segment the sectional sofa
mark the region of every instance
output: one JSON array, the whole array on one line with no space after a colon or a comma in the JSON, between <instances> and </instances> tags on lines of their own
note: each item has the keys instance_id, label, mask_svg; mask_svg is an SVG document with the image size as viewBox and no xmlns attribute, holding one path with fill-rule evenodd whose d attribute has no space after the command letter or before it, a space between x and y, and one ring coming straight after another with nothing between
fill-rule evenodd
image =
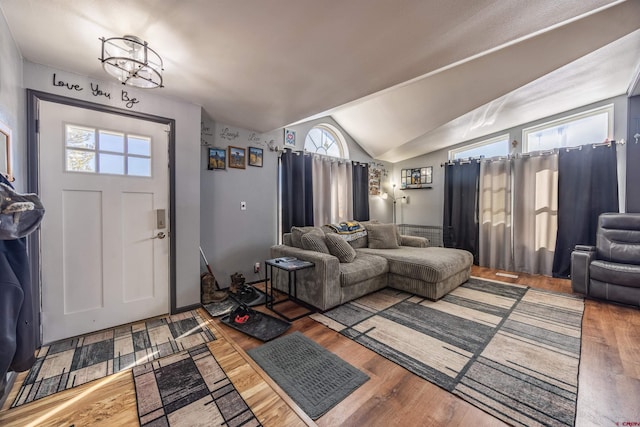
<instances>
[{"instance_id":1,"label":"sectional sofa","mask_svg":"<svg viewBox=\"0 0 640 427\"><path fill-rule=\"evenodd\" d=\"M324 311L387 286L419 295L432 300L437 300L469 279L473 257L469 252L462 250L428 246L428 240L421 237L400 235L395 224L365 223L361 224L365 227L357 237L342 235L327 227L293 227L291 232L284 235L283 244L271 247L271 258L293 257L314 263L314 268L297 271L297 297L320 310ZM272 282L276 289L286 290L288 285L288 274L274 268Z\"/></svg>"}]
</instances>

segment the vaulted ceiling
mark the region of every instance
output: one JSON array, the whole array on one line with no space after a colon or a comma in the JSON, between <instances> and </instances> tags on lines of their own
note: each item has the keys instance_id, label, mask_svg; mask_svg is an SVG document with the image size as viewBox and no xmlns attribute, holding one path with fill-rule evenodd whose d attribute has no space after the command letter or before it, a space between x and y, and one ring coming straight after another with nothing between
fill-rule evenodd
<instances>
[{"instance_id":1,"label":"vaulted ceiling","mask_svg":"<svg viewBox=\"0 0 640 427\"><path fill-rule=\"evenodd\" d=\"M265 1L175 0L0 0L0 6L24 59L98 79L108 79L98 60L101 38L133 34L145 40L165 59L164 89L154 89L164 96L182 99L202 106L208 116L219 122L263 133L312 118L330 115L374 158L395 162L567 110L638 89L637 81L640 62L640 0L479 0L453 1L419 0L271 0Z\"/></svg>"}]
</instances>

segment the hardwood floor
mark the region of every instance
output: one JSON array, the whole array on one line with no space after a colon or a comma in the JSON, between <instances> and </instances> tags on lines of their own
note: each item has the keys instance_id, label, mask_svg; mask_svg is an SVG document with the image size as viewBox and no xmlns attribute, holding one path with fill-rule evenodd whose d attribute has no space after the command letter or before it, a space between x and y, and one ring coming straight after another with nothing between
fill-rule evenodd
<instances>
[{"instance_id":1,"label":"hardwood floor","mask_svg":"<svg viewBox=\"0 0 640 427\"><path fill-rule=\"evenodd\" d=\"M371 379L317 421L318 426L500 426L504 424L481 410L398 366L373 352L308 318L304 318L294 322L290 330L301 332L369 375ZM640 309L587 299L584 312L576 426L614 426L640 422ZM95 384L91 383L11 410L5 410L14 397L9 398L0 413L0 425L127 425L136 424L135 394L130 373L120 375L77 400L71 400ZM216 358L264 425L281 426L314 424L295 406L285 394L281 399L276 393L279 389L244 352L262 343L221 324L214 318L212 328L221 339L210 344ZM522 274L517 278L496 276L496 270L474 267L472 275L558 292L571 293L570 281ZM284 303L278 307L293 316L297 307ZM35 423L38 417L50 416ZM18 391L15 384L12 393Z\"/></svg>"},{"instance_id":2,"label":"hardwood floor","mask_svg":"<svg viewBox=\"0 0 640 427\"><path fill-rule=\"evenodd\" d=\"M15 398L20 384L27 373L20 373L0 413L0 426L38 427L43 426L131 426L138 425L135 391L131 369L25 404L13 409L7 409ZM313 421L290 400L269 377L264 374L226 335L212 320L206 311L200 309L201 316L207 320L217 339L208 344L213 355L256 416L264 426L297 426L314 425Z\"/></svg>"}]
</instances>

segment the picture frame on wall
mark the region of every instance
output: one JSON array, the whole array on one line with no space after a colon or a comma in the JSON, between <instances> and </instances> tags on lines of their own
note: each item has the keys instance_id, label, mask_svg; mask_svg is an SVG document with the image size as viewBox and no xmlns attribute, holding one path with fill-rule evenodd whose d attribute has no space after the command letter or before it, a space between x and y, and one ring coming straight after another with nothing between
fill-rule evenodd
<instances>
[{"instance_id":1,"label":"picture frame on wall","mask_svg":"<svg viewBox=\"0 0 640 427\"><path fill-rule=\"evenodd\" d=\"M296 135L294 130L289 129L285 129L284 132L284 146L287 147L295 147L296 145Z\"/></svg>"},{"instance_id":2,"label":"picture frame on wall","mask_svg":"<svg viewBox=\"0 0 640 427\"><path fill-rule=\"evenodd\" d=\"M401 189L431 188L426 186L433 184L433 166L428 167L414 168L401 170Z\"/></svg>"},{"instance_id":3,"label":"picture frame on wall","mask_svg":"<svg viewBox=\"0 0 640 427\"><path fill-rule=\"evenodd\" d=\"M228 156L229 158L228 163L230 168L245 169L246 160L246 150L240 147L228 146Z\"/></svg>"},{"instance_id":4,"label":"picture frame on wall","mask_svg":"<svg viewBox=\"0 0 640 427\"><path fill-rule=\"evenodd\" d=\"M262 167L263 165L263 149L255 147L248 147L249 153L248 162L249 166Z\"/></svg>"},{"instance_id":5,"label":"picture frame on wall","mask_svg":"<svg viewBox=\"0 0 640 427\"><path fill-rule=\"evenodd\" d=\"M210 170L222 170L226 169L226 150L218 148L209 148L209 157L207 169Z\"/></svg>"}]
</instances>

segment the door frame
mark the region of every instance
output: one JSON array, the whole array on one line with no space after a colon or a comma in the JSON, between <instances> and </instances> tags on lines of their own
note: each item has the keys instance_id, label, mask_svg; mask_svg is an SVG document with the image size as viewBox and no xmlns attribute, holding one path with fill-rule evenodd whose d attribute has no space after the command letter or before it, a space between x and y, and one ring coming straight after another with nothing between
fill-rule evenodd
<instances>
[{"instance_id":1,"label":"door frame","mask_svg":"<svg viewBox=\"0 0 640 427\"><path fill-rule=\"evenodd\" d=\"M61 104L153 122L168 125L169 197L169 228L170 232L169 259L169 291L170 313L174 315L177 311L176 272L176 231L175 216L176 212L175 199L175 119L158 116L72 98L31 89L27 89L27 192L39 194L39 151L38 147L39 139L38 106L39 101L44 101ZM41 312L42 312L41 297L42 275L40 257L40 241L39 229L37 233L31 233L28 237L28 253L30 260L30 268L32 280L33 312L38 313L37 322L36 347L40 347L42 343Z\"/></svg>"}]
</instances>

